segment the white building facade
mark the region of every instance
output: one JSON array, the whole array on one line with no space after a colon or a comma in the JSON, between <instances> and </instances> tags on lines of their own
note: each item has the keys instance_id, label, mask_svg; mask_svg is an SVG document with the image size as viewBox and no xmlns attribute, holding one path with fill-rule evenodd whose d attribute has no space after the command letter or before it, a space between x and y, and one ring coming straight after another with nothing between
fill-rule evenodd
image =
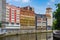
<instances>
[{"instance_id":1,"label":"white building facade","mask_svg":"<svg viewBox=\"0 0 60 40\"><path fill-rule=\"evenodd\" d=\"M53 20L52 8L48 7L47 9L46 7L46 11L47 23L47 27L48 27L52 28Z\"/></svg>"}]
</instances>

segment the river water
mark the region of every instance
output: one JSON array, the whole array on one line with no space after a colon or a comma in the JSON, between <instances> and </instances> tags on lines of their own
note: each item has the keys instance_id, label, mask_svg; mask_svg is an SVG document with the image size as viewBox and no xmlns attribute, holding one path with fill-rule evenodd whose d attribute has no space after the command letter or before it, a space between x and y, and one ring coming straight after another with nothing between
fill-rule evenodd
<instances>
[{"instance_id":1,"label":"river water","mask_svg":"<svg viewBox=\"0 0 60 40\"><path fill-rule=\"evenodd\" d=\"M53 40L53 36L52 33L31 33L33 34L29 33L31 34L24 34L11 36L8 36L0 38L0 40Z\"/></svg>"}]
</instances>

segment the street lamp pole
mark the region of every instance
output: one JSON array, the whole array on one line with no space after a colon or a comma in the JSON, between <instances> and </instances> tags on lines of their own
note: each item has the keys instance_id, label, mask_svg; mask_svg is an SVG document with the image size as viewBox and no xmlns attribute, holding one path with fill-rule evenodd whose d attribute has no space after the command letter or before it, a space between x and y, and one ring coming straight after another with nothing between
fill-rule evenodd
<instances>
[{"instance_id":1,"label":"street lamp pole","mask_svg":"<svg viewBox=\"0 0 60 40\"><path fill-rule=\"evenodd\" d=\"M37 16L35 16L35 30L37 31ZM36 34L36 40L37 40L37 33Z\"/></svg>"},{"instance_id":2,"label":"street lamp pole","mask_svg":"<svg viewBox=\"0 0 60 40\"><path fill-rule=\"evenodd\" d=\"M46 19L46 32L47 30L47 17Z\"/></svg>"},{"instance_id":3,"label":"street lamp pole","mask_svg":"<svg viewBox=\"0 0 60 40\"><path fill-rule=\"evenodd\" d=\"M37 31L37 16L35 16L35 28Z\"/></svg>"},{"instance_id":4,"label":"street lamp pole","mask_svg":"<svg viewBox=\"0 0 60 40\"><path fill-rule=\"evenodd\" d=\"M47 35L47 17L46 20L46 40L48 40Z\"/></svg>"}]
</instances>

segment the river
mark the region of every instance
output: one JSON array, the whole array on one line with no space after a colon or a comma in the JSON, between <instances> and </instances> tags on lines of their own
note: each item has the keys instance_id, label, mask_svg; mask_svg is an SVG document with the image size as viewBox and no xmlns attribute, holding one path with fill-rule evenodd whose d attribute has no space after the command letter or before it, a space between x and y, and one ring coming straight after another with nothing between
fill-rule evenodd
<instances>
[{"instance_id":1,"label":"river","mask_svg":"<svg viewBox=\"0 0 60 40\"><path fill-rule=\"evenodd\" d=\"M28 34L23 34L11 36L8 36L0 38L0 40L53 40L53 37L52 33L28 33L30 34L26 33Z\"/></svg>"}]
</instances>

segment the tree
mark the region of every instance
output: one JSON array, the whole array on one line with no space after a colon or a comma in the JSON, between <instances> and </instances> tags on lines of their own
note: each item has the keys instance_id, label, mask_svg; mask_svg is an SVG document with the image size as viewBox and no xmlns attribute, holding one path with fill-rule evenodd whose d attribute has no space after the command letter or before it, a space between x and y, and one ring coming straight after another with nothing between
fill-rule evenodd
<instances>
[{"instance_id":1,"label":"tree","mask_svg":"<svg viewBox=\"0 0 60 40\"><path fill-rule=\"evenodd\" d=\"M56 8L57 8L55 12L54 13L55 21L54 19L53 25L53 29L55 29L60 30L60 3L58 3L57 5L56 3Z\"/></svg>"}]
</instances>

